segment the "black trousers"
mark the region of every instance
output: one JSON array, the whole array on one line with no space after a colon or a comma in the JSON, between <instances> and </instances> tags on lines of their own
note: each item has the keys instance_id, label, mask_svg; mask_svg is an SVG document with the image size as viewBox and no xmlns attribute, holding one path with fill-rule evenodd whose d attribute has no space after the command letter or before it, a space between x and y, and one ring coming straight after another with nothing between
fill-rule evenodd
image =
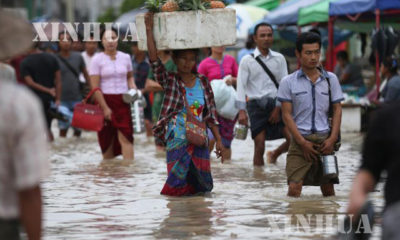
<instances>
[{"instance_id":1,"label":"black trousers","mask_svg":"<svg viewBox=\"0 0 400 240\"><path fill-rule=\"evenodd\" d=\"M51 122L53 118L51 115L49 109L50 111L51 104L51 100L42 99L40 98L41 103L42 103L44 115L45 116L46 124L46 125L49 130L51 126Z\"/></svg>"}]
</instances>

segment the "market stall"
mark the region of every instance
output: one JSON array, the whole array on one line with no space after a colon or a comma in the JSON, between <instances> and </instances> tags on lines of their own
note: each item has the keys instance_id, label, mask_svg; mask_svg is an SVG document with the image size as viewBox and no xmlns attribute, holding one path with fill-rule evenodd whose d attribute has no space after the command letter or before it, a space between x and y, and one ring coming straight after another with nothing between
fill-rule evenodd
<instances>
[{"instance_id":1,"label":"market stall","mask_svg":"<svg viewBox=\"0 0 400 240\"><path fill-rule=\"evenodd\" d=\"M381 22L383 19L390 24L390 22L395 22L399 20L400 6L400 0L339 0L335 1L329 2L329 19L328 23L329 37L329 45L328 49L329 55L327 67L328 71L333 69L333 43L334 35L333 28L336 21L359 22L375 22L375 28L380 30ZM379 89L380 82L379 65L379 53L376 49L375 53L376 61L375 59L376 68L375 72L377 89ZM371 31L373 29L367 29L367 31Z\"/></svg>"}]
</instances>

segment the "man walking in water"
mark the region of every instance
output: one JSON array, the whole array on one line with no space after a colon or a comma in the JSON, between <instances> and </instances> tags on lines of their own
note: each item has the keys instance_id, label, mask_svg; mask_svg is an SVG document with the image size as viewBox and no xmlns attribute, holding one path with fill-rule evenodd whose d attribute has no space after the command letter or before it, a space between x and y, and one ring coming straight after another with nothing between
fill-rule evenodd
<instances>
[{"instance_id":1,"label":"man walking in water","mask_svg":"<svg viewBox=\"0 0 400 240\"><path fill-rule=\"evenodd\" d=\"M27 86L31 88L41 101L44 111L47 125L48 139L52 142L54 138L51 129L51 122L53 117L50 113L51 104L54 102L56 106L60 105L61 91L61 76L59 64L56 58L52 54L41 52L38 48L38 43L36 43L31 50L29 55L23 60L20 67L22 75Z\"/></svg>"},{"instance_id":2,"label":"man walking in water","mask_svg":"<svg viewBox=\"0 0 400 240\"><path fill-rule=\"evenodd\" d=\"M248 114L250 118L251 132L255 144L253 161L254 165L259 166L264 165L265 140L270 140L285 137L287 141L270 153L270 161L275 162L279 155L286 151L289 145L289 134L285 129L281 117L281 110L280 103L276 101L276 97L280 80L288 74L286 61L283 55L270 49L273 42L273 31L272 26L266 23L261 23L255 26L254 39L257 46L253 54L245 56L240 62L237 81L237 107L240 109L239 114L239 123L243 125L248 125ZM249 100L246 107L246 95Z\"/></svg>"},{"instance_id":3,"label":"man walking in water","mask_svg":"<svg viewBox=\"0 0 400 240\"><path fill-rule=\"evenodd\" d=\"M334 74L318 68L320 55L321 43L321 39L317 34L310 32L306 32L299 36L296 43L296 55L301 64L301 69L289 75L283 79L280 85L278 93L278 100L282 102L282 113L285 124L291 133L292 139L287 157L286 173L289 186L288 195L292 197L300 197L303 185L307 185L320 186L323 196L333 196L335 193L333 184L339 182L339 178L328 178L323 176L320 155L327 155L334 152L334 147L339 135L341 120L341 106L340 102L344 99L339 82L337 78ZM328 119L330 106L333 108L332 127L330 127Z\"/></svg>"},{"instance_id":4,"label":"man walking in water","mask_svg":"<svg viewBox=\"0 0 400 240\"><path fill-rule=\"evenodd\" d=\"M72 38L68 33L60 32L59 37L59 52L56 56L59 63L61 74L62 89L61 96L61 103L63 114L66 115L69 121L59 121L58 126L60 130L60 137L66 138L68 130L72 121L73 113L75 105L81 102L82 98L81 90L80 85L79 75L81 72L88 83L89 81L89 77L84 60L80 53L78 52L71 51L72 42ZM74 128L74 137L81 137L81 130Z\"/></svg>"}]
</instances>

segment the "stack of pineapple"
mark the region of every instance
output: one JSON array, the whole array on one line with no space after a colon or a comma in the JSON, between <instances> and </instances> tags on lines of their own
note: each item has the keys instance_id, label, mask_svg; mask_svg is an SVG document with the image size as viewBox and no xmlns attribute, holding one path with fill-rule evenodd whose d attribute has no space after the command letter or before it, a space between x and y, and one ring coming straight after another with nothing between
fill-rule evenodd
<instances>
[{"instance_id":1,"label":"stack of pineapple","mask_svg":"<svg viewBox=\"0 0 400 240\"><path fill-rule=\"evenodd\" d=\"M223 1L217 0L147 0L146 3L146 7L149 11L154 12L160 12L158 11L167 12L183 11L198 10L205 10L211 8L211 9L220 8L225 8L225 5Z\"/></svg>"}]
</instances>

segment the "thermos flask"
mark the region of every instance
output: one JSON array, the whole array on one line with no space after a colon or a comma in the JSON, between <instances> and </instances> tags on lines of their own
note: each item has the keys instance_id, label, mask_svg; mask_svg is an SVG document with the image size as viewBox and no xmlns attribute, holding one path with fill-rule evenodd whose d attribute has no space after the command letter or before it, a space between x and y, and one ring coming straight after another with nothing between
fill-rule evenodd
<instances>
[{"instance_id":1,"label":"thermos flask","mask_svg":"<svg viewBox=\"0 0 400 240\"><path fill-rule=\"evenodd\" d=\"M126 103L130 104L131 114L133 129L134 133L137 134L145 132L144 115L144 108L146 105L146 101L143 97L142 92L139 90L134 89L130 89L127 93L123 94L123 101Z\"/></svg>"},{"instance_id":2,"label":"thermos flask","mask_svg":"<svg viewBox=\"0 0 400 240\"><path fill-rule=\"evenodd\" d=\"M145 131L144 116L144 109L142 101L142 99L140 98L132 103L131 104L131 114L133 125L133 129L135 134L143 133Z\"/></svg>"},{"instance_id":3,"label":"thermos flask","mask_svg":"<svg viewBox=\"0 0 400 240\"><path fill-rule=\"evenodd\" d=\"M338 177L339 173L338 166L337 157L334 155L324 155L326 156L321 156L322 165L323 169L323 176L331 177L334 178L334 177Z\"/></svg>"}]
</instances>

